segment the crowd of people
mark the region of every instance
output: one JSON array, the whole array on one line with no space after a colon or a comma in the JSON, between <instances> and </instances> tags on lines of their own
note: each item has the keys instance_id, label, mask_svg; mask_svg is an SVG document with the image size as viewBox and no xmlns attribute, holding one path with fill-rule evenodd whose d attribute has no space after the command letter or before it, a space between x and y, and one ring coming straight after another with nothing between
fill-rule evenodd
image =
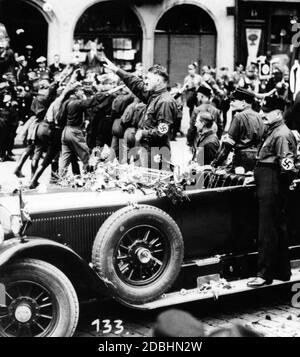
<instances>
[{"instance_id":1,"label":"crowd of people","mask_svg":"<svg viewBox=\"0 0 300 357\"><path fill-rule=\"evenodd\" d=\"M83 170L88 169L89 157L94 147L103 148L105 144L113 149L115 157L123 161L126 156L127 150L140 144L149 152L152 147L170 147L169 140L176 140L176 136L180 133L184 107L188 108L190 119L189 129L187 133L187 144L193 153L193 159L197 160L197 147L204 147L204 164L222 165L231 150L235 148L236 166L242 166L239 157L245 156L244 149L250 150L253 158L262 134L262 128L253 127L255 139L241 139L243 144L230 145L240 128L233 128L232 113L244 112L245 106L236 104L236 100L246 101L248 110L245 121L249 115L258 118L258 113L264 97L272 95L282 99L287 113L287 119L292 126L297 124L293 117L289 87L289 76L287 67L274 66L272 76L267 80L259 80L257 64L252 64L245 69L240 63L232 74L225 66L218 71L207 66L198 69L197 63L188 64L188 73L183 83L169 84L167 71L162 66L154 66L147 74L141 63L137 64L134 76L141 81L137 83L132 75L112 66L108 70L103 59L103 52L98 52L97 47L91 45L91 50L84 60L78 55L79 51L75 46L72 56L72 62L67 65L61 63L59 55L55 55L52 63L48 68L46 58L42 56L36 59L32 58L32 46L28 45L24 55L14 54L7 41L2 40L0 44L0 123L1 127L0 140L0 161L14 160L13 155L14 142L18 127L22 126L23 140L27 146L15 171L18 176L22 175L21 168L28 157L32 158L32 188L36 187L40 176L44 170L39 166L40 159L45 156L42 166L47 166L52 162L52 171L57 172L59 154L62 146L62 170L66 169L71 161L74 173L79 174L78 157L83 163ZM142 91L158 92L162 103L149 100L148 93L141 95ZM150 73L162 79L161 83L151 85L147 79ZM149 113L156 111L161 104L164 108L158 110L160 118L149 119ZM236 98L233 102L233 96L244 97L235 91L247 90L244 98ZM245 167L246 171L254 170L251 164ZM148 125L151 131L145 134L145 129ZM65 105L76 100L76 105ZM158 130L159 125L168 132ZM150 122L144 121L147 115ZM169 105L162 105L165 100ZM73 117L67 119L68 113ZM125 83L127 87L120 85Z\"/></svg>"},{"instance_id":2,"label":"crowd of people","mask_svg":"<svg viewBox=\"0 0 300 357\"><path fill-rule=\"evenodd\" d=\"M13 156L14 143L18 127L25 148L15 167L14 174L19 177L23 176L22 167L30 157L32 174L29 188L34 190L39 184L39 179L47 167L51 165L52 179L66 173L70 164L74 175L91 171L90 158L96 147L102 160L116 160L123 163L133 160L137 165L162 168L167 162L172 170L170 142L180 135L184 109L188 108L190 119L186 143L192 153L192 160L212 169L225 165L227 170L241 175L252 171L256 180L259 209L259 229L258 236L259 246L258 275L247 284L254 287L270 284L274 279L289 280L291 273L289 262L285 209L287 191L298 170L299 118L300 95L293 97L290 91L288 67L274 64L270 78L260 78L258 63L252 63L245 68L239 63L232 74L224 67L218 70L205 66L198 68L197 62L187 65L187 74L183 82L170 85L168 73L164 67L157 64L145 71L142 64L137 64L135 73L128 73L107 58L93 46L88 56L83 61L77 48L72 55L73 61L66 65L61 63L57 54L52 65L47 68L46 57L33 60L30 45L27 54L15 56L6 39L0 42L0 161L15 160Z\"/></svg>"}]
</instances>

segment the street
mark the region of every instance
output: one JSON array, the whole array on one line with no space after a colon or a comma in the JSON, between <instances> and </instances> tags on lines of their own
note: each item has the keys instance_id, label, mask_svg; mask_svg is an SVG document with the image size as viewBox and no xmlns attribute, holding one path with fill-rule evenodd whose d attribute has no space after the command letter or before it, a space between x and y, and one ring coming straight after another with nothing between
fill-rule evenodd
<instances>
[{"instance_id":1,"label":"street","mask_svg":"<svg viewBox=\"0 0 300 357\"><path fill-rule=\"evenodd\" d=\"M249 327L265 337L300 337L300 308L291 306L291 285L279 288L269 288L263 291L255 291L248 293L243 293L236 296L231 296L215 301L209 301L186 304L175 307L177 309L181 309L190 313L203 323L206 335L219 328L223 328L229 326L233 323L237 323L243 326ZM152 337L152 328L159 313L168 309L162 309L155 311L137 311L126 308L114 301L102 303L95 301L82 304L81 317L75 337ZM119 319L122 321L122 325L124 329L121 333L117 325Z\"/></svg>"}]
</instances>

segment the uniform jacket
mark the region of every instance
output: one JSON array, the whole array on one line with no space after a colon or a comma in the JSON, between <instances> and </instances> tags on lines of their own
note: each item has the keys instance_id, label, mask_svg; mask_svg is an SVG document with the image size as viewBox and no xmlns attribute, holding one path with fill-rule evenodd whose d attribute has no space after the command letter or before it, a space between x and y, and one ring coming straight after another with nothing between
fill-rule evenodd
<instances>
[{"instance_id":1,"label":"uniform jacket","mask_svg":"<svg viewBox=\"0 0 300 357\"><path fill-rule=\"evenodd\" d=\"M262 164L273 164L280 168L281 173L286 173L290 171L295 171L295 167L297 156L297 143L295 138L292 132L288 128L285 124L283 119L272 124L266 131L265 135L265 139L263 143L260 148L258 155L258 162Z\"/></svg>"},{"instance_id":2,"label":"uniform jacket","mask_svg":"<svg viewBox=\"0 0 300 357\"><path fill-rule=\"evenodd\" d=\"M67 123L68 126L82 126L84 119L83 115L85 111L89 108L95 107L100 104L107 99L106 95L102 93L99 93L94 96L88 99L80 100L82 99L73 98L71 97L67 102L65 106Z\"/></svg>"},{"instance_id":3,"label":"uniform jacket","mask_svg":"<svg viewBox=\"0 0 300 357\"><path fill-rule=\"evenodd\" d=\"M262 120L259 114L251 109L249 108L245 110L236 114L233 119L231 125L229 129L228 134L224 140L232 144L236 149L240 150L252 148L257 148L261 142L263 136L264 130L264 125Z\"/></svg>"},{"instance_id":4,"label":"uniform jacket","mask_svg":"<svg viewBox=\"0 0 300 357\"><path fill-rule=\"evenodd\" d=\"M196 162L196 159L199 164L209 165L215 158L220 146L220 143L217 136L213 131L214 130L210 130L206 132L197 137L194 143L193 150L194 154L192 160ZM198 156L203 154L199 150L199 148L204 148L204 157L200 157Z\"/></svg>"},{"instance_id":5,"label":"uniform jacket","mask_svg":"<svg viewBox=\"0 0 300 357\"><path fill-rule=\"evenodd\" d=\"M148 91L142 79L135 76L122 70L118 70L117 74L124 82L128 87L140 100L146 104L146 108L145 113L139 124L139 128L145 130L147 134L143 140L147 141L150 146L152 147L156 146L161 147L165 146L169 147L170 145L169 141L172 136L172 131L174 122L178 114L178 111L176 102L166 88L156 92Z\"/></svg>"}]
</instances>

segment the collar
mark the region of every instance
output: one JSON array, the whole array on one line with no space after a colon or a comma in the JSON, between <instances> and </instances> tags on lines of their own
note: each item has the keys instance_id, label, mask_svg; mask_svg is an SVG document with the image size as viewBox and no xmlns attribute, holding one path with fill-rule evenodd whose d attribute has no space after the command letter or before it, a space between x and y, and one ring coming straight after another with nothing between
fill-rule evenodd
<instances>
[{"instance_id":1,"label":"collar","mask_svg":"<svg viewBox=\"0 0 300 357\"><path fill-rule=\"evenodd\" d=\"M202 133L197 134L199 135L198 137L197 144L198 146L198 143L202 141L211 135L214 134L214 131L211 129L206 131Z\"/></svg>"},{"instance_id":2,"label":"collar","mask_svg":"<svg viewBox=\"0 0 300 357\"><path fill-rule=\"evenodd\" d=\"M149 100L151 100L157 97L163 93L167 92L167 88L163 88L155 91L152 91L150 95Z\"/></svg>"},{"instance_id":3,"label":"collar","mask_svg":"<svg viewBox=\"0 0 300 357\"><path fill-rule=\"evenodd\" d=\"M284 124L284 120L282 119L283 118L279 119L274 122L270 125L269 125L267 130L269 134L270 133L273 132L275 129Z\"/></svg>"},{"instance_id":4,"label":"collar","mask_svg":"<svg viewBox=\"0 0 300 357\"><path fill-rule=\"evenodd\" d=\"M243 113L244 112L252 109L251 105L249 104L240 111L239 112L239 113Z\"/></svg>"}]
</instances>

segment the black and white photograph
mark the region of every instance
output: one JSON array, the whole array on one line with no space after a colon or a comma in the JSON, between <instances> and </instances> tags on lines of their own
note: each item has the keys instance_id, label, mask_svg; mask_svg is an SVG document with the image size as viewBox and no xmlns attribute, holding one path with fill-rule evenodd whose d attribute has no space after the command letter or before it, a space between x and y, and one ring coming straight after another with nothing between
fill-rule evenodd
<instances>
[{"instance_id":1,"label":"black and white photograph","mask_svg":"<svg viewBox=\"0 0 300 357\"><path fill-rule=\"evenodd\" d=\"M95 352L116 352L127 355L139 352L199 352L216 337L273 338L300 337L300 1L289 0L0 0L0 337L96 337Z\"/></svg>"}]
</instances>

